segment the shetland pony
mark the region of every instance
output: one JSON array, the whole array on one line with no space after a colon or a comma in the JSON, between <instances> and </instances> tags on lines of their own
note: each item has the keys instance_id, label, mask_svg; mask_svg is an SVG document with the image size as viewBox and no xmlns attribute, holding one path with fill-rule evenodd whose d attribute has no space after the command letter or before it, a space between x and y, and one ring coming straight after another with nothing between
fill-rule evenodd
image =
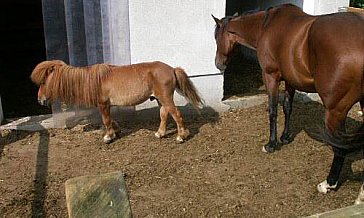
<instances>
[{"instance_id":1,"label":"shetland pony","mask_svg":"<svg viewBox=\"0 0 364 218\"><path fill-rule=\"evenodd\" d=\"M59 60L41 62L36 66L31 75L31 80L39 86L38 96L38 100L41 105L46 105L50 102L55 101L59 101L69 104L87 107L97 106L102 116L102 120L107 132L103 138L104 143L110 143L116 136L113 126L114 121L110 117L110 106L114 105L127 106L133 106L141 103L150 98L157 99L160 109L160 125L158 131L154 134L158 138L162 138L166 132L166 126L168 114L172 116L177 125L177 141L182 142L188 137L189 133L188 129L184 127L182 115L174 103L173 96L175 90L182 95L196 108L202 107L203 102L196 89L184 70L180 68L173 68L165 63L159 62L142 63L123 66L117 66L106 64L96 64L91 66L81 67L72 67Z\"/></svg>"},{"instance_id":2,"label":"shetland pony","mask_svg":"<svg viewBox=\"0 0 364 218\"><path fill-rule=\"evenodd\" d=\"M350 109L355 103L360 102L363 111L364 97L364 15L353 13L338 13L326 15L312 16L305 13L298 7L290 4L285 4L262 11L256 12L234 17L226 17L221 20L213 17L216 23L215 36L217 46L215 64L218 69L224 70L236 45L240 44L256 50L258 59L262 69L262 75L268 94L269 100L270 140L263 148L263 152L273 152L277 145L277 111L279 87L280 82L284 80L286 89L283 107L285 117L285 127L280 138L281 144L288 144L291 140L289 132L289 122L292 109L292 102L296 90L307 92L317 92L322 99L325 110L325 126L322 137L333 147L334 157L329 175L326 180L318 185L318 190L325 193L329 190L336 188L338 179L347 153L364 149L364 128L360 128L358 132L350 135L345 133L345 120ZM358 197L357 202L364 200L364 192Z\"/></svg>"}]
</instances>

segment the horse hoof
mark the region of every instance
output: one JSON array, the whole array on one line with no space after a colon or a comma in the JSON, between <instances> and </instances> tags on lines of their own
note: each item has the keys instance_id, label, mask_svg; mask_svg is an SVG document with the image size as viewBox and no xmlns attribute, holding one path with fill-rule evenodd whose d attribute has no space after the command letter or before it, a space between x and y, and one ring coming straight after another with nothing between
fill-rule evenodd
<instances>
[{"instance_id":1,"label":"horse hoof","mask_svg":"<svg viewBox=\"0 0 364 218\"><path fill-rule=\"evenodd\" d=\"M325 194L332 189L335 189L337 186L337 181L334 185L330 185L326 182L328 181L326 180L317 185L317 190L321 193L325 193Z\"/></svg>"},{"instance_id":2,"label":"horse hoof","mask_svg":"<svg viewBox=\"0 0 364 218\"><path fill-rule=\"evenodd\" d=\"M183 143L184 141L184 140L181 136L177 136L176 141L179 143Z\"/></svg>"},{"instance_id":3,"label":"horse hoof","mask_svg":"<svg viewBox=\"0 0 364 218\"><path fill-rule=\"evenodd\" d=\"M273 153L274 152L274 148L268 145L266 145L262 147L262 152L267 153Z\"/></svg>"}]
</instances>

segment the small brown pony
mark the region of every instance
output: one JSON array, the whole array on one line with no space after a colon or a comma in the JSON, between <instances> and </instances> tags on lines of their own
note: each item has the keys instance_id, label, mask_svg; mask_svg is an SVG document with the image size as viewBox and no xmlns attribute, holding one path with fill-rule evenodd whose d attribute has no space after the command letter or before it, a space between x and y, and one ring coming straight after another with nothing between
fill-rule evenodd
<instances>
[{"instance_id":1,"label":"small brown pony","mask_svg":"<svg viewBox=\"0 0 364 218\"><path fill-rule=\"evenodd\" d=\"M215 64L218 69L225 70L235 47L239 44L256 50L258 59L262 69L262 75L269 97L270 138L268 144L263 147L263 152L273 152L278 142L277 137L277 112L279 85L281 81L285 81L285 97L283 107L285 118L285 125L283 133L280 139L282 144L288 143L292 140L289 133L289 121L292 110L292 102L296 90L307 92L317 92L322 99L325 110L325 124L324 139L333 147L334 157L329 175L326 180L318 185L318 190L325 193L330 189L336 188L339 176L346 154L364 148L364 128L360 128L358 132L350 135L345 133L345 122L348 112L355 103L360 102L362 109L364 104L364 80L363 76L364 68L364 16L356 13L339 13L317 16L311 16L303 12L299 7L289 4L285 4L262 11L244 14L244 15L219 19L213 17L216 23L215 36L217 47ZM356 202L361 202L364 198L364 191L358 198Z\"/></svg>"},{"instance_id":2,"label":"small brown pony","mask_svg":"<svg viewBox=\"0 0 364 218\"><path fill-rule=\"evenodd\" d=\"M168 113L171 114L177 125L178 135L176 141L181 142L188 137L189 131L184 126L182 115L174 103L173 96L175 90L182 95L196 108L200 108L203 103L194 86L183 69L179 68L173 68L165 63L159 62L142 63L124 66L117 66L106 64L100 64L84 67L72 67L59 60L41 62L36 66L31 75L31 80L39 86L38 96L38 100L41 105L48 105L48 102L59 100L64 103L88 107L97 106L101 112L103 123L106 129L106 133L103 139L105 143L109 143L116 137L113 125L114 121L110 117L110 106L114 105L127 106L133 106L141 103L150 98L156 98L160 107L160 116L161 120L159 128L155 135L158 138L165 136Z\"/></svg>"}]
</instances>

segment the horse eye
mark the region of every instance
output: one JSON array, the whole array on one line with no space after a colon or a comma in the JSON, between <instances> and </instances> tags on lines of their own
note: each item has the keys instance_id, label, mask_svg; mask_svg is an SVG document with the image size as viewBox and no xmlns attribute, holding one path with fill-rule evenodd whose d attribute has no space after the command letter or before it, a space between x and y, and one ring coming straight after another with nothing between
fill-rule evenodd
<instances>
[{"instance_id":1,"label":"horse eye","mask_svg":"<svg viewBox=\"0 0 364 218\"><path fill-rule=\"evenodd\" d=\"M232 31L227 31L228 33L235 34L236 36L236 32Z\"/></svg>"}]
</instances>

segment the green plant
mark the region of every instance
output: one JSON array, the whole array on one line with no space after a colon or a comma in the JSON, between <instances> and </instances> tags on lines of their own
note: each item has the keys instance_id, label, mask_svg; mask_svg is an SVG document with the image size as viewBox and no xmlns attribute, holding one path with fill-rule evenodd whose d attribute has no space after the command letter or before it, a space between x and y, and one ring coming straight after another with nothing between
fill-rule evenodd
<instances>
[{"instance_id":1,"label":"green plant","mask_svg":"<svg viewBox=\"0 0 364 218\"><path fill-rule=\"evenodd\" d=\"M350 0L350 6L353 7L360 8L364 8L364 0Z\"/></svg>"}]
</instances>

